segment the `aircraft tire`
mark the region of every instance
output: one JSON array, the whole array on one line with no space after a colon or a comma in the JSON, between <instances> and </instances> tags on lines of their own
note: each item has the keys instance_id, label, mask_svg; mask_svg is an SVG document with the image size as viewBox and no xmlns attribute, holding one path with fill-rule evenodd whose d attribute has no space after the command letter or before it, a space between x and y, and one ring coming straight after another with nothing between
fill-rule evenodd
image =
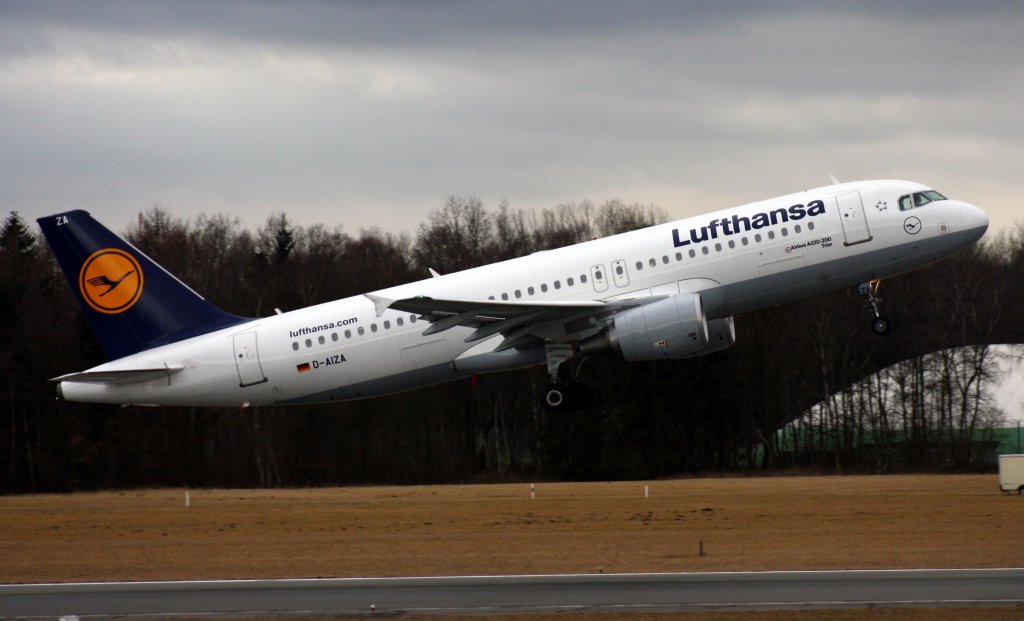
<instances>
[{"instance_id":1,"label":"aircraft tire","mask_svg":"<svg viewBox=\"0 0 1024 621\"><path fill-rule=\"evenodd\" d=\"M891 331L891 323L886 317L879 316L872 319L871 326L872 331L877 335L882 336L888 335Z\"/></svg>"},{"instance_id":2,"label":"aircraft tire","mask_svg":"<svg viewBox=\"0 0 1024 621\"><path fill-rule=\"evenodd\" d=\"M551 412L561 412L568 409L570 401L570 392L567 386L559 383L551 383L546 386L542 394L541 403L544 408Z\"/></svg>"}]
</instances>

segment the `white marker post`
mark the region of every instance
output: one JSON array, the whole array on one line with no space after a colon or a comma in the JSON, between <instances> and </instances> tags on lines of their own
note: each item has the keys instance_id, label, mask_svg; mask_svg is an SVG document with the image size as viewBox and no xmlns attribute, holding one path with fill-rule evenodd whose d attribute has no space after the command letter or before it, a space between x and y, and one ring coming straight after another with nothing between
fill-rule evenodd
<instances>
[{"instance_id":1,"label":"white marker post","mask_svg":"<svg viewBox=\"0 0 1024 621\"><path fill-rule=\"evenodd\" d=\"M530 487L531 499L534 499L536 494L535 489L535 484L531 483Z\"/></svg>"},{"instance_id":2,"label":"white marker post","mask_svg":"<svg viewBox=\"0 0 1024 621\"><path fill-rule=\"evenodd\" d=\"M188 508L190 507L190 491L186 490L185 497L185 507Z\"/></svg>"},{"instance_id":3,"label":"white marker post","mask_svg":"<svg viewBox=\"0 0 1024 621\"><path fill-rule=\"evenodd\" d=\"M646 483L644 486L644 496L645 498L649 498L649 487Z\"/></svg>"}]
</instances>

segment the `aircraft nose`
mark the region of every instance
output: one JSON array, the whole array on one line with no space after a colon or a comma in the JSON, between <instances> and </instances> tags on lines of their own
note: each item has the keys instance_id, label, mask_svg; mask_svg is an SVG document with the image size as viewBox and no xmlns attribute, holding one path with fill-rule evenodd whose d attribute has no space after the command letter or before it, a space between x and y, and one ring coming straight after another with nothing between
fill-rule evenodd
<instances>
[{"instance_id":1,"label":"aircraft nose","mask_svg":"<svg viewBox=\"0 0 1024 621\"><path fill-rule=\"evenodd\" d=\"M961 209L961 217L964 230L973 232L980 238L985 232L989 225L989 220L987 214L979 208L970 204L964 203Z\"/></svg>"}]
</instances>

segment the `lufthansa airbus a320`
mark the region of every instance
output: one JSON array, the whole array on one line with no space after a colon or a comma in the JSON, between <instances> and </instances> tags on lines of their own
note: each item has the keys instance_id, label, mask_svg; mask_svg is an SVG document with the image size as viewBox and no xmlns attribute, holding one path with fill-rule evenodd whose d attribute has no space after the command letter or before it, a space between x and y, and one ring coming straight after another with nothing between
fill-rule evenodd
<instances>
[{"instance_id":1,"label":"lufthansa airbus a320","mask_svg":"<svg viewBox=\"0 0 1024 621\"><path fill-rule=\"evenodd\" d=\"M543 406L555 411L588 402L589 392L578 373L582 358L608 352L632 361L700 356L722 350L735 343L734 315L847 287L858 287L871 308L870 329L887 335L891 324L879 311L875 294L878 280L920 268L977 241L989 226L983 210L912 181L875 180L831 185L695 217L394 287L264 318L242 318L220 310L84 211L70 211L38 220L109 362L91 369L54 378L65 400L117 404L180 405L253 405L315 403L386 395L479 374L545 364L551 380L542 396Z\"/></svg>"}]
</instances>

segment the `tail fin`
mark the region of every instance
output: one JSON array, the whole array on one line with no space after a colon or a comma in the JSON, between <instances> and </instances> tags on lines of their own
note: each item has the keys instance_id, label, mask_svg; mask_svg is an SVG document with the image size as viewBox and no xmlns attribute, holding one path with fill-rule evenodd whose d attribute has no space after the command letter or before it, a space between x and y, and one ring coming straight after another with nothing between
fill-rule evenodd
<instances>
[{"instance_id":1,"label":"tail fin","mask_svg":"<svg viewBox=\"0 0 1024 621\"><path fill-rule=\"evenodd\" d=\"M129 243L106 228L84 211L76 210L38 219L39 224L88 320L103 351L110 361L158 346L178 341L246 321L217 308Z\"/></svg>"}]
</instances>

